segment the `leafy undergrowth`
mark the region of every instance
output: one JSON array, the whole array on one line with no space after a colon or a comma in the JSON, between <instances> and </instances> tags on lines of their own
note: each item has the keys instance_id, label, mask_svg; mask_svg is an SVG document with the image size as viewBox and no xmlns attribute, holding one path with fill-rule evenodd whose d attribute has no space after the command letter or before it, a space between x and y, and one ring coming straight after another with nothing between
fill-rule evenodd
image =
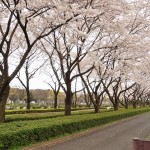
<instances>
[{"instance_id":1,"label":"leafy undergrowth","mask_svg":"<svg viewBox=\"0 0 150 150\"><path fill-rule=\"evenodd\" d=\"M41 141L48 140L55 137L66 134L68 134L85 129L86 129L111 122L121 119L126 118L150 111L150 108L138 108L140 109L135 109L123 110L106 112L95 114L86 114L78 115L78 114L70 116L64 117L59 117L47 119L37 120L23 121L13 122L2 124L0 126L0 149L3 150L11 149L12 147L24 145Z\"/></svg>"}]
</instances>

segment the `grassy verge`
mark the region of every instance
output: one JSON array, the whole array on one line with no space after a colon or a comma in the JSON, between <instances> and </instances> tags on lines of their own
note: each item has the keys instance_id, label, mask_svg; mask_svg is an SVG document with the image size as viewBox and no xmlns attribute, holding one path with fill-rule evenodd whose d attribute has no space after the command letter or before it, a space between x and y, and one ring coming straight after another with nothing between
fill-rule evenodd
<instances>
[{"instance_id":1,"label":"grassy verge","mask_svg":"<svg viewBox=\"0 0 150 150\"><path fill-rule=\"evenodd\" d=\"M50 109L38 109L24 110L25 109L17 110L6 110L6 113L7 115L12 114L21 114L36 113L40 113L55 112L64 112L64 108L52 109L54 108ZM72 111L84 110L89 109L94 109L92 108L72 108Z\"/></svg>"},{"instance_id":2,"label":"grassy verge","mask_svg":"<svg viewBox=\"0 0 150 150\"><path fill-rule=\"evenodd\" d=\"M86 129L100 125L108 123L121 119L126 118L140 114L150 111L150 108L140 108L138 109L134 109L115 111L107 112L96 114L75 115L66 117L61 117L46 119L41 120L23 121L9 123L3 124L0 125L0 148L1 150L5 150L10 149L15 146L19 146L37 142L47 140L61 135L68 134L78 131Z\"/></svg>"},{"instance_id":3,"label":"grassy verge","mask_svg":"<svg viewBox=\"0 0 150 150\"><path fill-rule=\"evenodd\" d=\"M6 123L8 123L16 121L22 121L37 120L46 119L51 118L62 117L64 116L64 112L47 112L45 113L35 113L19 114L12 114L6 115ZM82 110L74 111L73 110L72 115L82 115L94 113L94 110L88 109L90 110L85 109L87 110ZM113 110L109 110L104 109L100 110L102 112L111 111Z\"/></svg>"},{"instance_id":4,"label":"grassy verge","mask_svg":"<svg viewBox=\"0 0 150 150\"><path fill-rule=\"evenodd\" d=\"M43 119L54 118L63 116L63 112L51 112L47 113L36 113L22 114L16 114L6 115L6 123L14 122L15 121L23 121L36 120Z\"/></svg>"}]
</instances>

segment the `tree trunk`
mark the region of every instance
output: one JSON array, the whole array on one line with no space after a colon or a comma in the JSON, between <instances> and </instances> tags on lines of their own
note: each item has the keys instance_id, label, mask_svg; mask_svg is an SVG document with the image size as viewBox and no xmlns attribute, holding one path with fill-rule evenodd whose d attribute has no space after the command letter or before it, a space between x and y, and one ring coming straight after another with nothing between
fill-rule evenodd
<instances>
[{"instance_id":1,"label":"tree trunk","mask_svg":"<svg viewBox=\"0 0 150 150\"><path fill-rule=\"evenodd\" d=\"M119 98L116 97L113 105L114 106L114 110L117 111L119 108Z\"/></svg>"},{"instance_id":2,"label":"tree trunk","mask_svg":"<svg viewBox=\"0 0 150 150\"><path fill-rule=\"evenodd\" d=\"M129 101L125 100L125 109L128 109L128 102Z\"/></svg>"},{"instance_id":3,"label":"tree trunk","mask_svg":"<svg viewBox=\"0 0 150 150\"><path fill-rule=\"evenodd\" d=\"M77 107L77 101L75 101L74 106L76 109Z\"/></svg>"},{"instance_id":4,"label":"tree trunk","mask_svg":"<svg viewBox=\"0 0 150 150\"><path fill-rule=\"evenodd\" d=\"M94 105L95 113L99 113L99 105Z\"/></svg>"},{"instance_id":5,"label":"tree trunk","mask_svg":"<svg viewBox=\"0 0 150 150\"><path fill-rule=\"evenodd\" d=\"M72 107L75 108L76 108L76 101L75 99L72 103Z\"/></svg>"},{"instance_id":6,"label":"tree trunk","mask_svg":"<svg viewBox=\"0 0 150 150\"><path fill-rule=\"evenodd\" d=\"M0 96L0 123L6 122L5 121L5 108L7 100L9 93L9 89L10 91L9 85L4 92L3 95Z\"/></svg>"},{"instance_id":7,"label":"tree trunk","mask_svg":"<svg viewBox=\"0 0 150 150\"><path fill-rule=\"evenodd\" d=\"M125 109L128 109L128 105L125 105Z\"/></svg>"},{"instance_id":8,"label":"tree trunk","mask_svg":"<svg viewBox=\"0 0 150 150\"><path fill-rule=\"evenodd\" d=\"M66 94L65 103L65 116L67 116L71 115L71 108L73 96L73 94L71 90L71 83L70 76L70 72L67 72L66 75L66 87L67 85L66 89L66 93L64 94Z\"/></svg>"},{"instance_id":9,"label":"tree trunk","mask_svg":"<svg viewBox=\"0 0 150 150\"><path fill-rule=\"evenodd\" d=\"M113 104L114 109L116 112L119 108L118 104L116 102L115 104Z\"/></svg>"},{"instance_id":10,"label":"tree trunk","mask_svg":"<svg viewBox=\"0 0 150 150\"><path fill-rule=\"evenodd\" d=\"M136 109L136 103L133 103L133 108Z\"/></svg>"},{"instance_id":11,"label":"tree trunk","mask_svg":"<svg viewBox=\"0 0 150 150\"><path fill-rule=\"evenodd\" d=\"M71 115L71 108L73 95L71 91L69 91L66 93L65 104L65 116L67 116Z\"/></svg>"},{"instance_id":12,"label":"tree trunk","mask_svg":"<svg viewBox=\"0 0 150 150\"><path fill-rule=\"evenodd\" d=\"M54 109L57 109L57 104L58 106L57 101L57 94L55 94L54 103Z\"/></svg>"},{"instance_id":13,"label":"tree trunk","mask_svg":"<svg viewBox=\"0 0 150 150\"><path fill-rule=\"evenodd\" d=\"M30 92L31 91L27 90L27 110L30 110L31 106L30 105L31 101L31 97Z\"/></svg>"},{"instance_id":14,"label":"tree trunk","mask_svg":"<svg viewBox=\"0 0 150 150\"><path fill-rule=\"evenodd\" d=\"M77 106L78 97L77 99L77 93L75 91L74 103L73 105L75 109Z\"/></svg>"},{"instance_id":15,"label":"tree trunk","mask_svg":"<svg viewBox=\"0 0 150 150\"><path fill-rule=\"evenodd\" d=\"M99 113L99 107L100 101L97 99L94 105L95 113Z\"/></svg>"}]
</instances>

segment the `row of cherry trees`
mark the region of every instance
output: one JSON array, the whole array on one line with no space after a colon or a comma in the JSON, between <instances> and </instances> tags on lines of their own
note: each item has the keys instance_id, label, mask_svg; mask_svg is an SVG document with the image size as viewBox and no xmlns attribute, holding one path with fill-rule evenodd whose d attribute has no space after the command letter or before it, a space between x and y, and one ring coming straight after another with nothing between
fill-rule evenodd
<instances>
[{"instance_id":1,"label":"row of cherry trees","mask_svg":"<svg viewBox=\"0 0 150 150\"><path fill-rule=\"evenodd\" d=\"M50 0L38 0L38 4L36 0L0 0L0 16L1 20L0 25L0 122L5 122L5 107L10 88L9 87L10 82L16 77L22 82L19 73L20 69L24 66L27 79L26 85L22 83L26 90L29 98L30 98L29 86L29 81L34 75L45 63L49 62L49 68L46 64L46 69L53 78L54 92L61 88L64 92L66 96L65 101L65 115L70 115L73 95L81 91L86 91L97 113L104 97L108 97L117 111L120 102L127 107L128 101L129 100L134 102L143 99L148 99L149 87L148 89L149 77L149 73L147 68L149 67L149 26L150 4L148 0L140 1L134 1L130 2L123 0L104 0L100 2L97 0ZM39 56L44 55L43 61L33 71L29 73L29 69L30 63L34 61L34 58L38 58ZM28 110L30 106L30 100L28 100Z\"/></svg>"}]
</instances>

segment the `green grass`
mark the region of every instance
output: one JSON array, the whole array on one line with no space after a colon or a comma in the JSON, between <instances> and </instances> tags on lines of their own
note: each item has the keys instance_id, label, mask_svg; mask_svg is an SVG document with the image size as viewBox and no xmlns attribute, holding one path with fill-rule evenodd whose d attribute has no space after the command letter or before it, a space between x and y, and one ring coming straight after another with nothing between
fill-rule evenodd
<instances>
[{"instance_id":1,"label":"green grass","mask_svg":"<svg viewBox=\"0 0 150 150\"><path fill-rule=\"evenodd\" d=\"M6 115L6 121L7 123L17 121L37 120L42 119L54 118L58 117L62 117L64 116L64 112L46 112L44 113L35 113L19 114L12 114ZM82 115L94 113L94 110L90 109L89 110L85 109L86 110L80 110L72 111L72 115ZM104 112L113 111L111 110L102 109L101 111L100 109L101 113Z\"/></svg>"},{"instance_id":2,"label":"green grass","mask_svg":"<svg viewBox=\"0 0 150 150\"><path fill-rule=\"evenodd\" d=\"M46 119L51 118L62 117L64 116L64 112L46 112L44 113L35 113L19 114L12 114L6 115L6 120L7 124L8 122L21 121L33 120ZM82 115L86 114L90 113L89 114L94 112L95 111L90 109L90 110L85 109L87 110L82 110L72 111L72 115ZM102 110L102 112L107 111L109 110Z\"/></svg>"},{"instance_id":3,"label":"green grass","mask_svg":"<svg viewBox=\"0 0 150 150\"><path fill-rule=\"evenodd\" d=\"M64 111L64 108L55 109L51 108L52 109L34 109L28 110L24 109L14 110L6 110L6 113L7 115L12 114L20 114L33 113L42 113L46 112L44 113L49 112L60 112Z\"/></svg>"},{"instance_id":4,"label":"green grass","mask_svg":"<svg viewBox=\"0 0 150 150\"><path fill-rule=\"evenodd\" d=\"M6 113L7 115L12 114L20 114L35 113L40 113L55 112L64 112L64 108L60 108L56 109L52 108L50 109L35 109L27 110L23 109L15 110L6 110ZM88 109L92 109L94 108L90 108L84 107L86 108L72 108L72 111L84 110Z\"/></svg>"},{"instance_id":5,"label":"green grass","mask_svg":"<svg viewBox=\"0 0 150 150\"><path fill-rule=\"evenodd\" d=\"M69 134L78 131L86 129L111 122L136 115L146 112L150 111L150 108L140 108L136 109L132 109L126 110L122 109L118 111L112 111L95 114L93 113L89 113L83 114L83 113L65 117L59 117L47 119L38 120L20 121L13 122L2 124L0 126L0 149L3 150L14 148L14 147L24 145L41 141L48 140L55 137L66 134Z\"/></svg>"},{"instance_id":6,"label":"green grass","mask_svg":"<svg viewBox=\"0 0 150 150\"><path fill-rule=\"evenodd\" d=\"M51 112L49 113L36 113L22 114L16 114L6 115L6 120L7 124L9 122L19 121L32 120L45 119L58 117L63 116L63 113L61 112Z\"/></svg>"}]
</instances>

